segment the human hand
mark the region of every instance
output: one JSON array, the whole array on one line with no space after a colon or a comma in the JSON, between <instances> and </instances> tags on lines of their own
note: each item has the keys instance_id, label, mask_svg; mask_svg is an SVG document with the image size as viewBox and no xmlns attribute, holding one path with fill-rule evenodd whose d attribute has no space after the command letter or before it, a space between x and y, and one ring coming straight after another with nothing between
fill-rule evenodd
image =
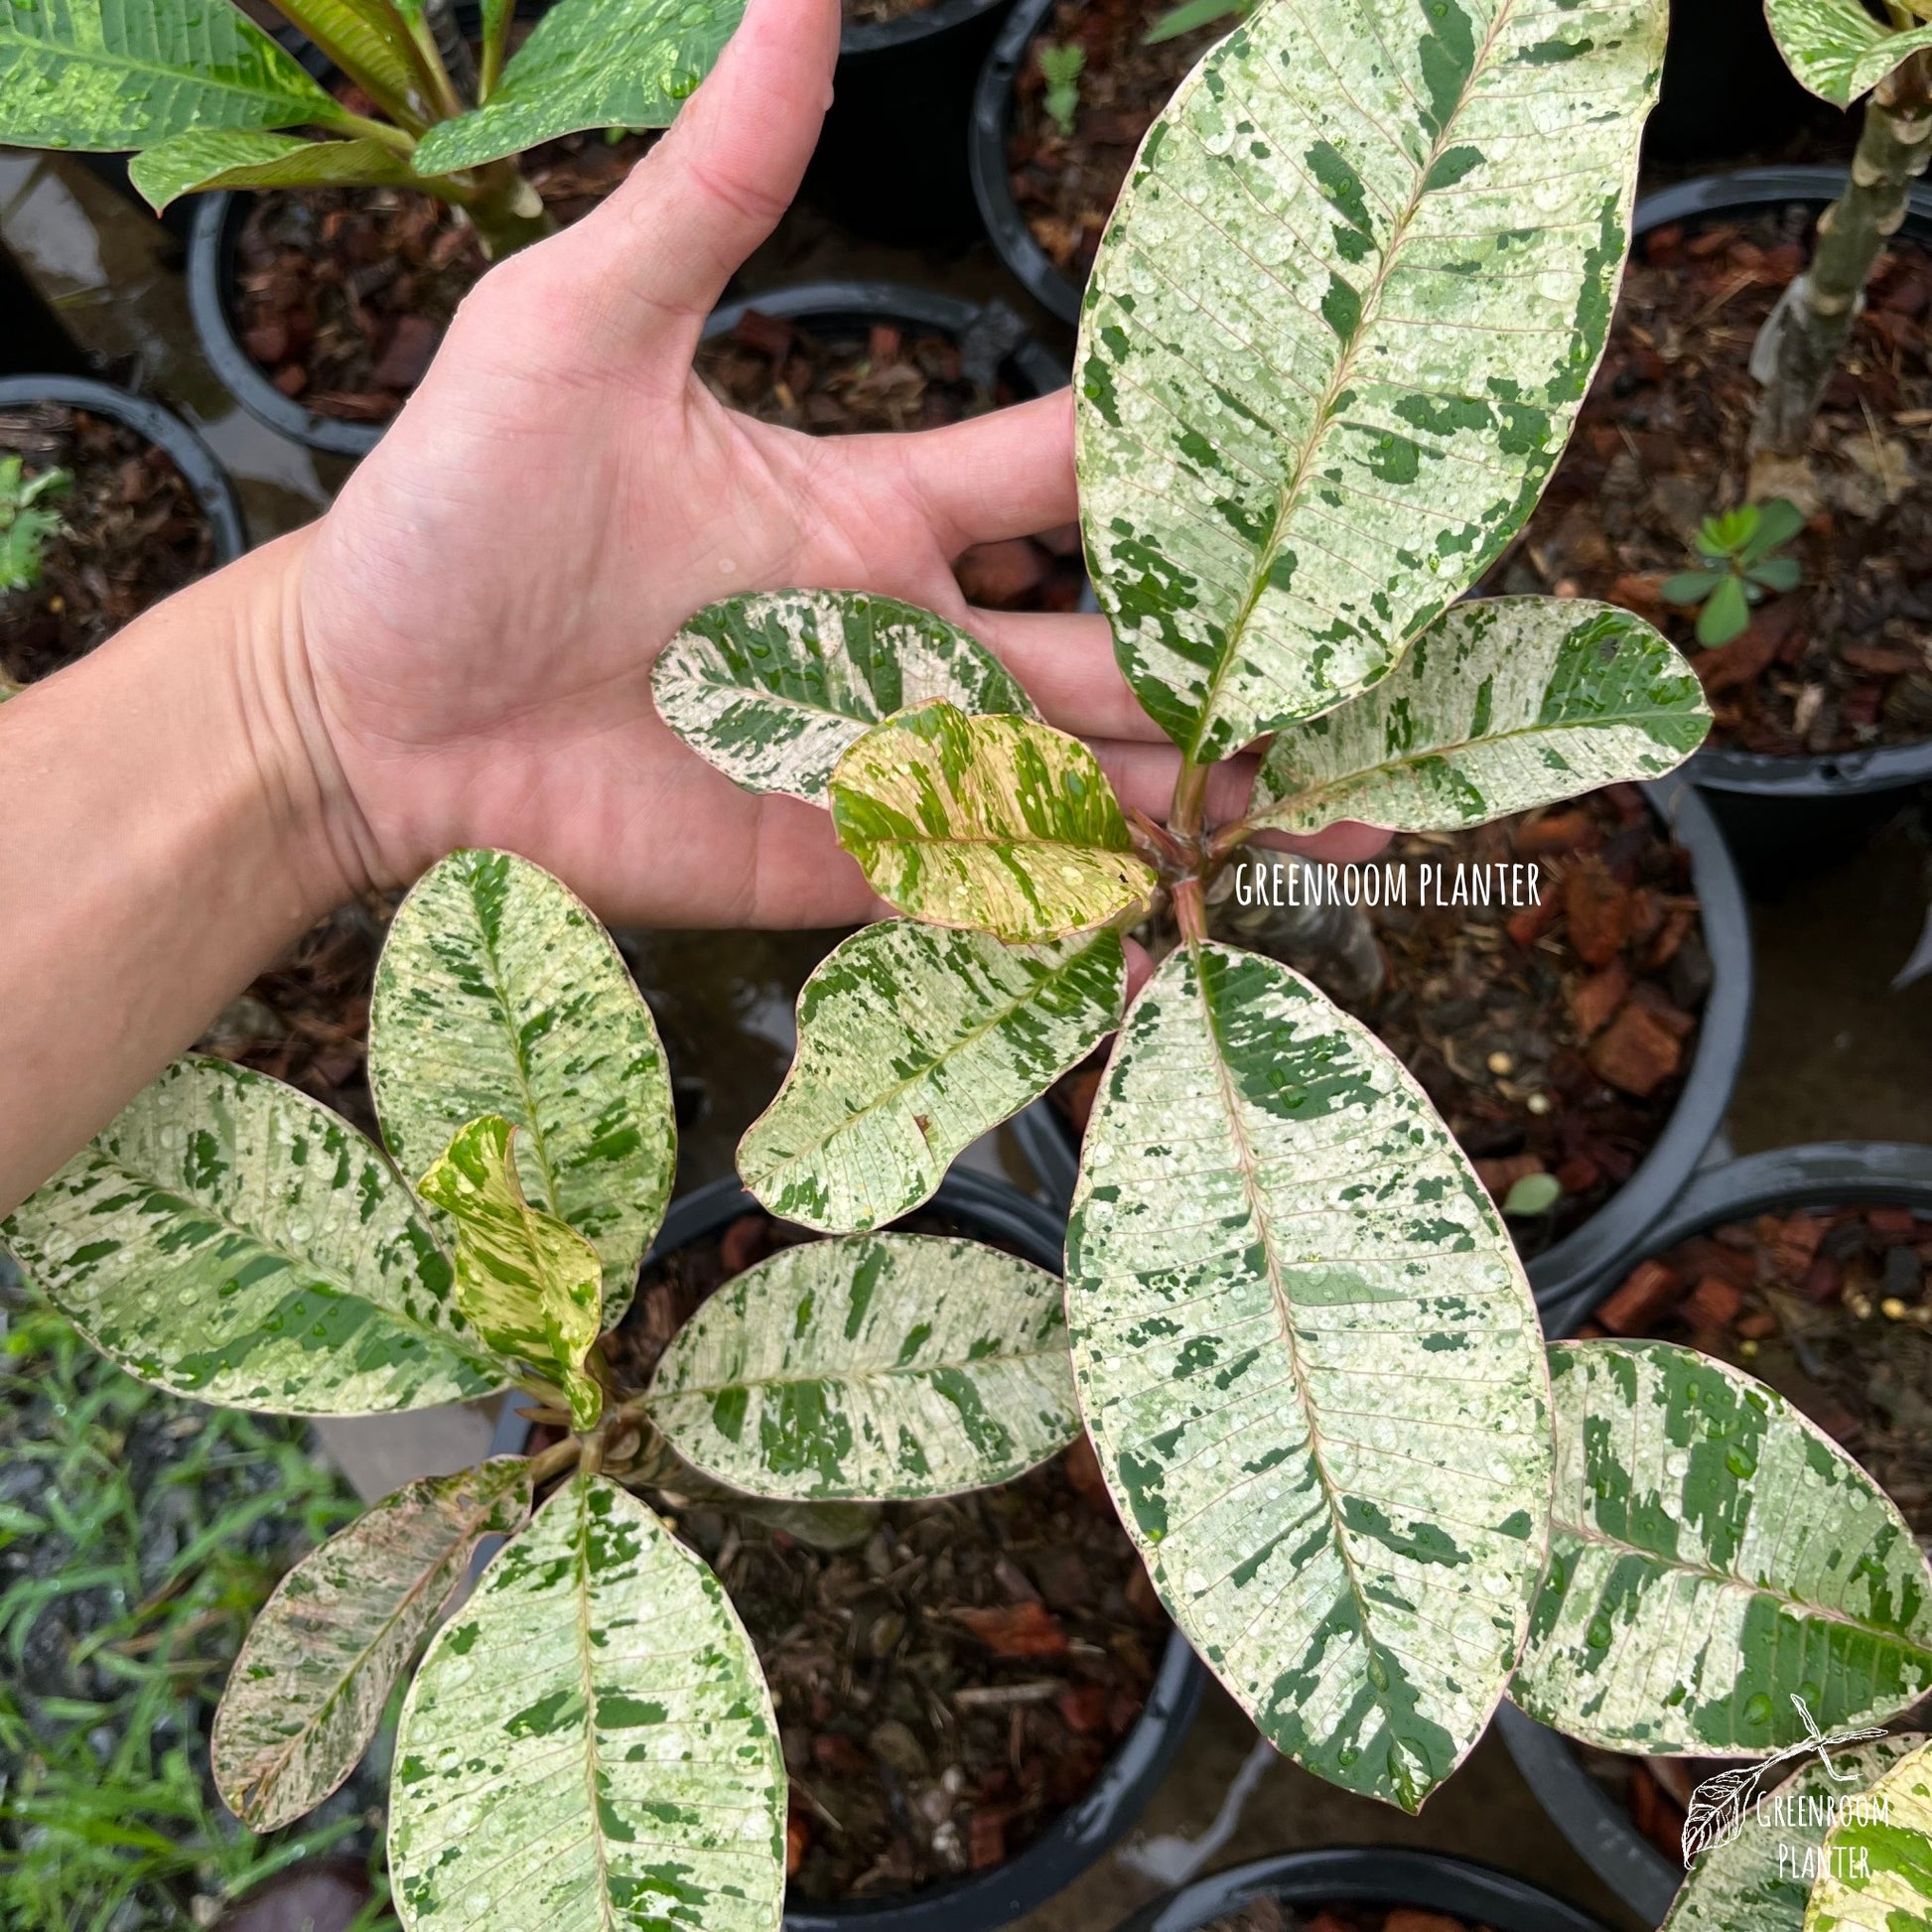
<instances>
[{"instance_id":1,"label":"human hand","mask_svg":"<svg viewBox=\"0 0 1932 1932\"><path fill-rule=\"evenodd\" d=\"M1005 659L1051 722L1092 742L1128 803L1164 818L1178 761L1120 678L1102 618L969 612L949 566L966 545L1041 531L1076 515L1068 392L919 435L812 439L727 410L692 373L701 329L733 271L777 221L804 171L829 94L841 19L836 0L755 0L724 58L668 134L595 214L493 269L463 306L425 382L313 535L302 562L296 703L341 866L351 882L402 883L459 844L510 847L560 874L609 917L673 925L845 924L880 909L817 808L742 792L685 749L655 716L649 665L690 613L731 592L794 587L873 590L927 607L965 625ZM1221 815L1233 815L1250 772L1219 773ZM1380 841L1348 827L1321 848L1336 857Z\"/></svg>"}]
</instances>

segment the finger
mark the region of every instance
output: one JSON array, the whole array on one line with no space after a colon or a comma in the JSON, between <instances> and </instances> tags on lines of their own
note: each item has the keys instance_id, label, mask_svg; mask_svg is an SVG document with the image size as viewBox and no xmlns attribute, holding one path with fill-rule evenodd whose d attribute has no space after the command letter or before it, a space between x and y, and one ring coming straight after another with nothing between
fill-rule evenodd
<instances>
[{"instance_id":1,"label":"finger","mask_svg":"<svg viewBox=\"0 0 1932 1932\"><path fill-rule=\"evenodd\" d=\"M1154 972L1155 966L1152 956L1142 944L1130 936L1123 940L1126 959L1126 977L1127 999L1131 1003Z\"/></svg>"},{"instance_id":2,"label":"finger","mask_svg":"<svg viewBox=\"0 0 1932 1932\"><path fill-rule=\"evenodd\" d=\"M1081 738L1168 743L1164 734L1137 702L1114 657L1111 627L1098 614L1014 613L975 609L970 614L969 628L999 657L1052 725Z\"/></svg>"},{"instance_id":3,"label":"finger","mask_svg":"<svg viewBox=\"0 0 1932 1932\"><path fill-rule=\"evenodd\" d=\"M566 251L597 291L602 312L634 340L642 307L645 321L671 316L683 325L692 343L734 272L772 229L797 191L829 103L842 15L836 0L752 0L713 71L681 109L670 131L596 211L544 247L561 261Z\"/></svg>"},{"instance_id":4,"label":"finger","mask_svg":"<svg viewBox=\"0 0 1932 1932\"><path fill-rule=\"evenodd\" d=\"M1027 535L1074 521L1078 508L1073 464L1071 390L1064 389L962 422L909 435L857 439L849 446L855 461L875 469L877 484L893 495L912 497L929 524L936 544L950 558L971 544Z\"/></svg>"}]
</instances>

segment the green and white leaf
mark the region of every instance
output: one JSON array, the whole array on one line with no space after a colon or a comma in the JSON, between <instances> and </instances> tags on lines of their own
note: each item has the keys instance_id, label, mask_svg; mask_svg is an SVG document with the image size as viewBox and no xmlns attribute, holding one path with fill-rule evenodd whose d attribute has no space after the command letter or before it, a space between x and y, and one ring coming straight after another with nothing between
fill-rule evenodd
<instances>
[{"instance_id":1,"label":"green and white leaf","mask_svg":"<svg viewBox=\"0 0 1932 1932\"><path fill-rule=\"evenodd\" d=\"M257 1833L278 1830L316 1807L348 1777L375 1734L391 1690L462 1580L481 1537L515 1533L527 1519L531 1504L530 1464L507 1455L456 1474L428 1477L406 1484L310 1554L285 1576L256 1619L228 1677L212 1729L211 1758L216 1786L235 1815Z\"/></svg>"},{"instance_id":2,"label":"green and white leaf","mask_svg":"<svg viewBox=\"0 0 1932 1932\"><path fill-rule=\"evenodd\" d=\"M448 172L480 166L573 132L602 127L650 128L669 126L681 104L711 69L743 14L743 0L556 0L507 62L487 104L431 128L418 146L417 166L426 172Z\"/></svg>"},{"instance_id":3,"label":"green and white leaf","mask_svg":"<svg viewBox=\"0 0 1932 1932\"><path fill-rule=\"evenodd\" d=\"M400 1721L390 1802L389 1855L397 1908L408 1932L599 1932L666 1925L716 1932L778 1932L784 1885L785 1779L772 1705L749 1637L717 1580L643 1505L606 1478L578 1473L492 1561L474 1595L439 1631L409 1693Z\"/></svg>"},{"instance_id":4,"label":"green and white leaf","mask_svg":"<svg viewBox=\"0 0 1932 1932\"><path fill-rule=\"evenodd\" d=\"M667 1062L651 1015L608 932L574 895L541 868L505 852L458 851L428 872L397 910L376 972L370 1025L369 1078L384 1136L407 1173L419 1173L441 1154L459 1127L483 1114L498 1114L518 1128L517 1161L524 1196L534 1208L562 1219L592 1242L603 1265L603 1323L614 1326L629 1303L642 1256L662 1220L675 1165L675 1123Z\"/></svg>"},{"instance_id":5,"label":"green and white leaf","mask_svg":"<svg viewBox=\"0 0 1932 1932\"><path fill-rule=\"evenodd\" d=\"M797 1004L797 1054L777 1097L740 1141L737 1167L747 1186L776 1215L831 1232L874 1228L911 1210L934 1192L957 1154L1037 1096L1117 1027L1126 987L1121 937L1113 929L1037 946L1008 946L984 934L949 930L901 919L878 923L846 938L806 980Z\"/></svg>"},{"instance_id":6,"label":"green and white leaf","mask_svg":"<svg viewBox=\"0 0 1932 1932\"><path fill-rule=\"evenodd\" d=\"M1270 0L1202 59L1146 138L1096 256L1076 351L1077 462L1087 552L1126 675L1149 713L1197 762L1224 758L1263 733L1327 710L1386 676L1411 640L1480 575L1526 518L1560 455L1602 349L1627 240L1639 135L1657 85L1666 24L1663 0L1439 0L1393 8L1373 0Z\"/></svg>"},{"instance_id":7,"label":"green and white leaf","mask_svg":"<svg viewBox=\"0 0 1932 1932\"><path fill-rule=\"evenodd\" d=\"M1932 1932L1932 1744L1924 1744L1889 1769L1865 1791L1863 1805L1853 1805L1827 1836L1823 1868L1814 1885L1804 1919L1804 1932Z\"/></svg>"},{"instance_id":8,"label":"green and white leaf","mask_svg":"<svg viewBox=\"0 0 1932 1932\"><path fill-rule=\"evenodd\" d=\"M1059 1281L1041 1269L971 1241L885 1233L809 1243L782 1249L718 1289L676 1335L653 1374L649 1412L677 1452L701 1469L753 1495L779 1499L876 1501L945 1495L1009 1481L1070 1445L1079 1432Z\"/></svg>"},{"instance_id":9,"label":"green and white leaf","mask_svg":"<svg viewBox=\"0 0 1932 1932\"><path fill-rule=\"evenodd\" d=\"M841 756L831 781L831 806L840 843L856 858L877 894L926 923L985 931L1014 944L1052 940L1105 924L1152 893L1155 874L1135 854L1121 808L1095 758L1082 743L1033 721L1006 716L969 717L948 703L933 700L874 728Z\"/></svg>"},{"instance_id":10,"label":"green and white leaf","mask_svg":"<svg viewBox=\"0 0 1932 1932\"><path fill-rule=\"evenodd\" d=\"M140 1380L210 1404L289 1415L373 1414L462 1400L501 1387L507 1378L491 1363L455 1301L451 1263L406 1186L377 1149L337 1114L279 1081L218 1059L190 1055L170 1067L0 1227L20 1267L102 1353Z\"/></svg>"},{"instance_id":11,"label":"green and white leaf","mask_svg":"<svg viewBox=\"0 0 1932 1932\"><path fill-rule=\"evenodd\" d=\"M337 185L413 187L434 194L441 185L421 179L394 151L372 139L309 141L297 137L242 130L179 134L135 157L129 165L129 179L158 213L184 194L212 190L303 187Z\"/></svg>"},{"instance_id":12,"label":"green and white leaf","mask_svg":"<svg viewBox=\"0 0 1932 1932\"><path fill-rule=\"evenodd\" d=\"M1889 75L1915 52L1932 45L1932 24L1899 31L1877 21L1858 0L1765 0L1765 13L1777 45L1793 74L1808 90L1840 107L1848 106Z\"/></svg>"},{"instance_id":13,"label":"green and white leaf","mask_svg":"<svg viewBox=\"0 0 1932 1932\"><path fill-rule=\"evenodd\" d=\"M1512 598L1456 606L1426 632L1382 683L1336 710L1277 733L1264 761L1249 816L1264 827L1306 834L1346 819L1415 832L1464 829L1611 783L1657 776L1679 764L1702 742L1711 722L1700 684L1687 662L1645 621L1615 607L1579 601Z\"/></svg>"},{"instance_id":14,"label":"green and white leaf","mask_svg":"<svg viewBox=\"0 0 1932 1932\"><path fill-rule=\"evenodd\" d=\"M1080 1406L1120 1513L1170 1613L1273 1744L1330 1781L1416 1810L1482 1733L1517 1656L1543 1562L1551 1460L1546 1366L1531 1293L1499 1215L1418 1084L1375 1038L1288 969L1260 956L1209 943L1172 953L1131 1007L1087 1130L1067 1242L1067 1306Z\"/></svg>"},{"instance_id":15,"label":"green and white leaf","mask_svg":"<svg viewBox=\"0 0 1932 1932\"><path fill-rule=\"evenodd\" d=\"M465 1125L417 1185L424 1200L444 1210L456 1224L456 1299L482 1340L509 1366L525 1362L565 1391L577 1428L594 1426L602 1409L602 1389L582 1368L599 1332L600 1267L595 1248L566 1223L528 1206L517 1177L512 1147L515 1128L500 1116L486 1115Z\"/></svg>"},{"instance_id":16,"label":"green and white leaf","mask_svg":"<svg viewBox=\"0 0 1932 1932\"><path fill-rule=\"evenodd\" d=\"M1802 1932L1812 1879L1822 1864L1822 1849L1839 1807L1862 1793L1888 1768L1926 1741L1920 1735L1881 1737L1828 1754L1845 1783L1833 1778L1815 1754L1807 1757L1797 1774L1750 1794L1741 1831L1703 1852L1691 1868L1658 1932Z\"/></svg>"},{"instance_id":17,"label":"green and white leaf","mask_svg":"<svg viewBox=\"0 0 1932 1932\"><path fill-rule=\"evenodd\" d=\"M0 142L22 146L100 151L139 149L192 130L344 124L343 107L287 53L237 8L216 0L10 0L0 11Z\"/></svg>"},{"instance_id":18,"label":"green and white leaf","mask_svg":"<svg viewBox=\"0 0 1932 1932\"><path fill-rule=\"evenodd\" d=\"M1030 699L994 656L966 632L930 612L892 599L856 593L795 591L740 596L709 606L687 621L652 667L652 696L667 725L693 750L747 791L787 793L823 805L838 758L870 728L908 706L943 698L965 712L1038 717Z\"/></svg>"},{"instance_id":19,"label":"green and white leaf","mask_svg":"<svg viewBox=\"0 0 1932 1932\"><path fill-rule=\"evenodd\" d=\"M1802 1740L1806 1733L1790 1699L1801 1696L1821 1730L1884 1722L1932 1689L1932 1573L1895 1505L1840 1448L1775 1392L1729 1365L1668 1343L1597 1340L1551 1347L1559 1452L1549 1567L1511 1698L1533 1718L1605 1750L1756 1757Z\"/></svg>"}]
</instances>

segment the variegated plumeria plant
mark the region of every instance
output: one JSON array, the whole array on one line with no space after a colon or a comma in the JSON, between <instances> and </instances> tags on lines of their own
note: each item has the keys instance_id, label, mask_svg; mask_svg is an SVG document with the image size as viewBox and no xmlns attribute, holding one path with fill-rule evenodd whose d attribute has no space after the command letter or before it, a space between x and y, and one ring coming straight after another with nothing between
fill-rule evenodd
<instances>
[{"instance_id":1,"label":"variegated plumeria plant","mask_svg":"<svg viewBox=\"0 0 1932 1932\"><path fill-rule=\"evenodd\" d=\"M1764 0L1773 38L1793 74L1811 93L1842 109L1864 97L1863 121L1845 192L1819 218L1812 261L1774 309L1752 349L1752 372L1765 387L1751 436L1753 452L1802 456L1824 390L1850 344L1868 278L1886 240L1902 225L1912 185L1932 160L1932 0Z\"/></svg>"},{"instance_id":2,"label":"variegated plumeria plant","mask_svg":"<svg viewBox=\"0 0 1932 1932\"><path fill-rule=\"evenodd\" d=\"M783 1893L784 1769L756 1657L717 1582L630 1492L678 1456L678 1479L789 1504L939 1494L1010 1477L1085 1432L1162 1599L1268 1737L1326 1778L1413 1809L1456 1766L1504 1693L1593 1742L1650 1751L1768 1753L1793 1739L1792 1691L1827 1727L1890 1716L1932 1685L1932 1577L1897 1512L1835 1446L1749 1377L1662 1343L1545 1343L1499 1214L1416 1083L1374 1038L1284 966L1209 938L1205 889L1251 836L1341 821L1452 830L1680 762L1709 722L1689 667L1635 616L1583 602L1456 602L1521 523L1558 457L1604 341L1662 32L1650 0L1420 0L1405 13L1360 0L1273 0L1205 59L1150 133L1099 256L1082 329L1078 440L1087 550L1129 684L1182 753L1168 824L1125 815L1091 752L1041 723L1019 684L962 629L890 599L813 590L739 597L698 614L653 668L660 711L686 742L745 786L815 800L897 917L848 938L804 988L793 1073L740 1148L744 1178L773 1212L835 1235L763 1262L705 1305L639 1392L615 1387L595 1336L620 1316L667 1192L673 1136L662 1052L610 941L556 881L506 854L456 854L404 901L382 957L371 1024L371 1083L394 1160L290 1088L213 1060L182 1061L3 1225L20 1264L101 1348L137 1375L206 1399L297 1413L374 1412L520 1386L569 1432L555 1449L405 1488L291 1574L231 1674L214 1741L221 1785L252 1824L288 1819L341 1783L483 1534L511 1538L430 1644L399 1718L389 1851L408 1926L774 1928ZM1117 1032L1083 1152L1064 1285L987 1249L877 1231L930 1197L954 1155ZM1207 822L1212 763L1270 737L1249 815ZM1125 1006L1127 930L1174 943Z\"/></svg>"},{"instance_id":3,"label":"variegated plumeria plant","mask_svg":"<svg viewBox=\"0 0 1932 1932\"><path fill-rule=\"evenodd\" d=\"M458 29L451 0L274 0L275 8L351 81L371 110L362 114L338 99L230 0L13 0L0 11L0 144L100 151L139 150L130 177L158 211L183 194L213 189L365 186L415 189L461 207L492 259L542 237L553 225L515 157L545 141L585 129L664 127L710 69L742 13L743 0L557 0L511 53L514 0L483 0L480 59Z\"/></svg>"}]
</instances>

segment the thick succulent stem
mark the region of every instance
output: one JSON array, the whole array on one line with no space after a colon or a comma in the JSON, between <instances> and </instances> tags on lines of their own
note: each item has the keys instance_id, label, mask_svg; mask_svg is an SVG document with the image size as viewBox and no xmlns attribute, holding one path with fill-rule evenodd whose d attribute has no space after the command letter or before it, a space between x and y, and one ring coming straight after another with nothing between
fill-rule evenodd
<instances>
[{"instance_id":1,"label":"thick succulent stem","mask_svg":"<svg viewBox=\"0 0 1932 1932\"><path fill-rule=\"evenodd\" d=\"M1867 278L1884 242L1903 222L1910 186L1932 159L1932 51L1920 51L1874 89L1868 100L1847 192L1820 216L1812 262L1769 317L1753 350L1752 369L1765 386L1751 434L1751 453L1802 454L1825 387L1850 342Z\"/></svg>"},{"instance_id":2,"label":"thick succulent stem","mask_svg":"<svg viewBox=\"0 0 1932 1932\"><path fill-rule=\"evenodd\" d=\"M556 224L537 194L512 161L503 160L474 171L474 190L462 205L489 259L496 261L556 232Z\"/></svg>"}]
</instances>

